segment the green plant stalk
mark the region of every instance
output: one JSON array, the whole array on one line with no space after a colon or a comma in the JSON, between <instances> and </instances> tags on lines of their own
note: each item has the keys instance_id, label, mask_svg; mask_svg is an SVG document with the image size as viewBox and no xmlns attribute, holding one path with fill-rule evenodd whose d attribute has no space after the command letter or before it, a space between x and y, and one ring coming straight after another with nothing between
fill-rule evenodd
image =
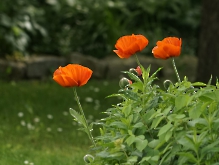
<instances>
[{"instance_id":1,"label":"green plant stalk","mask_svg":"<svg viewBox=\"0 0 219 165\"><path fill-rule=\"evenodd\" d=\"M173 66L175 72L179 83L181 82L177 69L175 63L174 58L172 58L172 62Z\"/></svg>"},{"instance_id":2,"label":"green plant stalk","mask_svg":"<svg viewBox=\"0 0 219 165\"><path fill-rule=\"evenodd\" d=\"M81 114L85 123L85 128L87 131L87 135L88 133L89 138L93 144L95 147L96 145L94 141L93 137L90 130L89 129L88 123L87 122L83 109L80 103L79 98L77 94L76 88L73 88L75 97L77 103Z\"/></svg>"},{"instance_id":3,"label":"green plant stalk","mask_svg":"<svg viewBox=\"0 0 219 165\"><path fill-rule=\"evenodd\" d=\"M135 55L136 61L139 67L141 67L141 65L139 60L136 53Z\"/></svg>"}]
</instances>

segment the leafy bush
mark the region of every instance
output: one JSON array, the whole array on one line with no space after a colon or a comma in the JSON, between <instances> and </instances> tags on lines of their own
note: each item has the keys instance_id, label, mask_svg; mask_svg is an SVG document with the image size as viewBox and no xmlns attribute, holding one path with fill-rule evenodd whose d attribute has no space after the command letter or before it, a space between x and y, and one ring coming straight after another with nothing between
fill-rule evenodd
<instances>
[{"instance_id":1,"label":"leafy bush","mask_svg":"<svg viewBox=\"0 0 219 165\"><path fill-rule=\"evenodd\" d=\"M106 111L107 117L101 120L98 124L102 125L100 131L101 135L95 139L97 146L91 149L96 153L95 161L89 164L119 164L123 165L134 164L148 165L167 164L177 165L184 164L213 164L219 161L218 149L219 149L218 129L219 105L219 97L218 82L215 87L209 84L207 85L198 82L194 83L189 82L185 77L183 81L174 84L169 81L164 82L165 86L170 85L162 90L158 85L154 83L156 72L150 76L150 67L145 70L142 66L143 72L142 79L130 72L124 72L135 82L121 90L116 94L110 95L122 97L123 101L116 105ZM205 86L200 88L197 86Z\"/></svg>"}]
</instances>

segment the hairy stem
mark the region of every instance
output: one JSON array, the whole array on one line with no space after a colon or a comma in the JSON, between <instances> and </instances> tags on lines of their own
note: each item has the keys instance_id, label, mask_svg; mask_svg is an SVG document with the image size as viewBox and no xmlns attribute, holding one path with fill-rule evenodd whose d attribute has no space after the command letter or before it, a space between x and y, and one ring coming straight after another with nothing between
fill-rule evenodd
<instances>
[{"instance_id":1,"label":"hairy stem","mask_svg":"<svg viewBox=\"0 0 219 165\"><path fill-rule=\"evenodd\" d=\"M96 145L94 141L93 137L91 133L91 130L89 128L85 115L82 107L80 103L79 98L76 91L76 88L73 88L76 102L77 102L79 109L84 121L85 125L84 127L85 127L87 133L89 138L93 144L95 147Z\"/></svg>"},{"instance_id":2,"label":"hairy stem","mask_svg":"<svg viewBox=\"0 0 219 165\"><path fill-rule=\"evenodd\" d=\"M174 58L172 58L172 62L175 73L177 77L179 84L181 82L177 69L175 63Z\"/></svg>"}]
</instances>

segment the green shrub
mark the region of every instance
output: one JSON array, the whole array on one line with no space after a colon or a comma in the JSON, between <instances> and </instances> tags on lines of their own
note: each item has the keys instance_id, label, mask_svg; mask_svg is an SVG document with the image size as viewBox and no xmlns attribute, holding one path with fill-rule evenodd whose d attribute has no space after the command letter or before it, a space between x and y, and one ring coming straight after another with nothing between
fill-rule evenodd
<instances>
[{"instance_id":1,"label":"green shrub","mask_svg":"<svg viewBox=\"0 0 219 165\"><path fill-rule=\"evenodd\" d=\"M106 111L107 117L97 123L103 126L100 129L101 136L96 137L96 147L92 147L92 150L95 155L95 159L91 164L100 165L104 164L133 165L137 164L144 165L155 165L159 164L165 165L169 164L174 165L192 164L211 165L219 161L219 141L218 133L219 129L218 125L219 111L219 98L218 81L215 86L208 84L206 85L200 82L192 83L185 77L182 82L173 83L166 80L164 89L160 88L157 84L153 83L156 78L156 72L150 76L150 67L146 69L141 67L143 72L142 79L130 72L124 72L133 80L133 84L127 86L123 89L119 90L118 94L114 94L110 96L117 96L123 98L122 102L110 108Z\"/></svg>"}]
</instances>

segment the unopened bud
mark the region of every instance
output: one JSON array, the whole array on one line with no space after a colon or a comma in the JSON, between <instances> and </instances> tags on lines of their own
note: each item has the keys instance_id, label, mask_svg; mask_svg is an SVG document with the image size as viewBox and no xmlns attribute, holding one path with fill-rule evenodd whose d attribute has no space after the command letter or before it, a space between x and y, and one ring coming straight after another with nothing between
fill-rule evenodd
<instances>
[{"instance_id":1,"label":"unopened bud","mask_svg":"<svg viewBox=\"0 0 219 165\"><path fill-rule=\"evenodd\" d=\"M136 69L132 68L130 68L129 71L130 72L136 75L137 77L138 75L138 71L137 73Z\"/></svg>"},{"instance_id":2,"label":"unopened bud","mask_svg":"<svg viewBox=\"0 0 219 165\"><path fill-rule=\"evenodd\" d=\"M132 84L132 81L124 77L125 78L122 78L119 82L119 86L123 89L128 85Z\"/></svg>"},{"instance_id":3,"label":"unopened bud","mask_svg":"<svg viewBox=\"0 0 219 165\"><path fill-rule=\"evenodd\" d=\"M142 75L142 71L139 65L135 70L136 71L138 76L141 76Z\"/></svg>"}]
</instances>

